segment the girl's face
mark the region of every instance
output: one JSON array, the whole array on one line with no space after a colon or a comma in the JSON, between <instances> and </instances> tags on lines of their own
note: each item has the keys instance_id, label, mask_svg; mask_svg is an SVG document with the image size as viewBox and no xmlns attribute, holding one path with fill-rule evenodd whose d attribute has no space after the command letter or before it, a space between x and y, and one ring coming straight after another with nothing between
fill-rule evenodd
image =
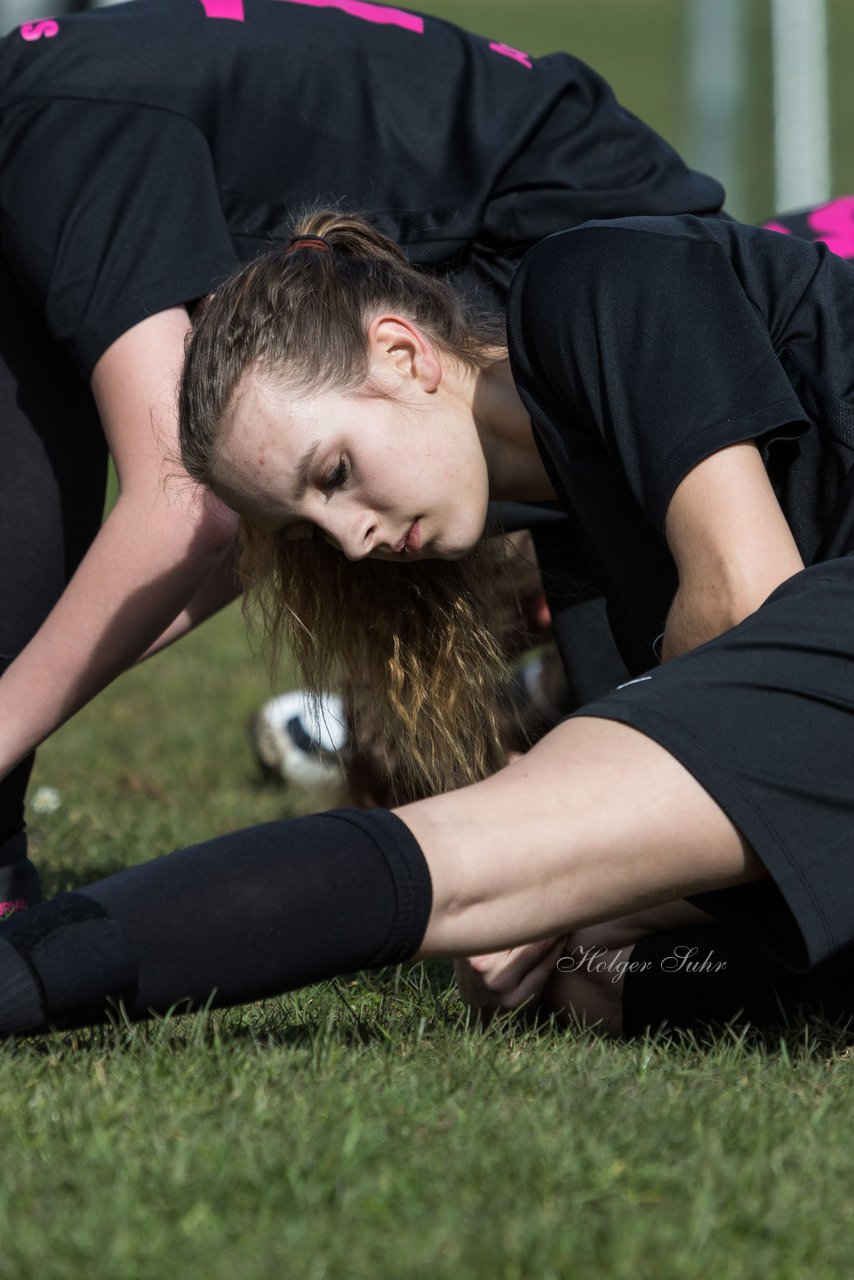
<instances>
[{"instance_id":1,"label":"girl's face","mask_svg":"<svg viewBox=\"0 0 854 1280\"><path fill-rule=\"evenodd\" d=\"M294 537L323 537L354 561L368 556L383 559L461 558L479 541L487 515L488 483L486 463L463 383L444 376L440 366L413 360L409 347L406 355L372 361L371 384L390 391L387 395L364 389L306 394L273 382L262 373L250 374L241 382L215 468L215 492L233 509L257 527L273 532L286 530Z\"/></svg>"}]
</instances>

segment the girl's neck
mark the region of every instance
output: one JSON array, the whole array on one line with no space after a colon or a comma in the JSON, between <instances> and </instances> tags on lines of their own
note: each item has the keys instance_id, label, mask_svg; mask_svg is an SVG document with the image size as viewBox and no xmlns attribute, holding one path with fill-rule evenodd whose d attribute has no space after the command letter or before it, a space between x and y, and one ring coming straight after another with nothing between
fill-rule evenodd
<instances>
[{"instance_id":1,"label":"girl's neck","mask_svg":"<svg viewBox=\"0 0 854 1280\"><path fill-rule=\"evenodd\" d=\"M499 500L532 501L553 500L556 496L535 443L531 422L514 384L508 358L504 356L472 376L472 412L487 464L491 499Z\"/></svg>"}]
</instances>

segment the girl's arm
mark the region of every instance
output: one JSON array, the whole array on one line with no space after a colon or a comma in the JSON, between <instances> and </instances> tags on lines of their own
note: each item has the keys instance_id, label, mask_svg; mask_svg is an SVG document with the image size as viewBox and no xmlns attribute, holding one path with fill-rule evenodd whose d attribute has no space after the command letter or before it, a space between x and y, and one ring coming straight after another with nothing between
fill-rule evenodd
<instances>
[{"instance_id":1,"label":"girl's arm","mask_svg":"<svg viewBox=\"0 0 854 1280\"><path fill-rule=\"evenodd\" d=\"M113 343L95 366L91 385L119 478L120 496L68 586L40 629L0 680L0 777L139 657L178 616L224 557L233 539L236 519L226 508L201 493L178 468L176 385L189 318L182 307L148 317Z\"/></svg>"},{"instance_id":2,"label":"girl's arm","mask_svg":"<svg viewBox=\"0 0 854 1280\"><path fill-rule=\"evenodd\" d=\"M749 441L723 449L698 464L678 485L666 514L665 533L678 570L679 586L667 619L661 658L664 662L702 644L735 625L757 609L778 586L805 566L775 495L756 445Z\"/></svg>"},{"instance_id":3,"label":"girl's arm","mask_svg":"<svg viewBox=\"0 0 854 1280\"><path fill-rule=\"evenodd\" d=\"M146 660L170 646L176 641L237 598L243 592L236 570L236 544L227 548L222 559L181 612L145 651L138 660Z\"/></svg>"}]
</instances>

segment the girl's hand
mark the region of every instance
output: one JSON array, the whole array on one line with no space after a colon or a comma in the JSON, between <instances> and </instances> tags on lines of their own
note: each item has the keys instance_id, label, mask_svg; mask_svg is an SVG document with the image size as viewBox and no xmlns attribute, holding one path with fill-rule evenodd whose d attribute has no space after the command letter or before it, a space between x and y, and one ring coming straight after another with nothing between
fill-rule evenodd
<instances>
[{"instance_id":1,"label":"girl's hand","mask_svg":"<svg viewBox=\"0 0 854 1280\"><path fill-rule=\"evenodd\" d=\"M623 1026L623 992L625 976L636 943L651 934L692 927L703 927L713 922L713 918L683 899L581 929L564 939L565 950L549 977L539 999L542 1013L554 1015L558 1024L568 1026L579 1021L609 1036L620 1036Z\"/></svg>"},{"instance_id":2,"label":"girl's hand","mask_svg":"<svg viewBox=\"0 0 854 1280\"><path fill-rule=\"evenodd\" d=\"M461 998L468 1007L480 1014L482 1021L487 1022L497 1010L517 1009L527 1005L531 1013L537 1008L542 991L554 973L556 962L563 953L566 939L546 939L516 947L510 950L454 960L454 970Z\"/></svg>"}]
</instances>

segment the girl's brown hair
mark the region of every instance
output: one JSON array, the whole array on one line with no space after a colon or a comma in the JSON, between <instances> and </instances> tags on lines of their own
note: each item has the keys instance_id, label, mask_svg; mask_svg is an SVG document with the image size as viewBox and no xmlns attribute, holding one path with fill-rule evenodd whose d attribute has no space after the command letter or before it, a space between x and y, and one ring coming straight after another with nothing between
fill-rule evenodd
<instances>
[{"instance_id":1,"label":"girl's brown hair","mask_svg":"<svg viewBox=\"0 0 854 1280\"><path fill-rule=\"evenodd\" d=\"M343 680L359 691L358 705L370 707L376 733L383 735L397 763L395 794L402 799L449 789L484 777L504 761L494 704L506 665L489 621L490 607L479 550L462 561L350 561L323 541L289 541L242 521L240 534L247 617L259 612L274 668L284 641L292 647L310 688L317 692ZM361 217L317 210L297 220L289 246L254 261L217 289L199 310L188 345L180 393L180 444L183 465L194 480L211 488L217 452L242 378L254 370L305 391L353 389L364 385L369 372L367 325L377 311L398 312L413 320L448 359L479 369L495 361L500 345L496 329L472 318L461 299L442 281L414 268L396 245Z\"/></svg>"}]
</instances>

